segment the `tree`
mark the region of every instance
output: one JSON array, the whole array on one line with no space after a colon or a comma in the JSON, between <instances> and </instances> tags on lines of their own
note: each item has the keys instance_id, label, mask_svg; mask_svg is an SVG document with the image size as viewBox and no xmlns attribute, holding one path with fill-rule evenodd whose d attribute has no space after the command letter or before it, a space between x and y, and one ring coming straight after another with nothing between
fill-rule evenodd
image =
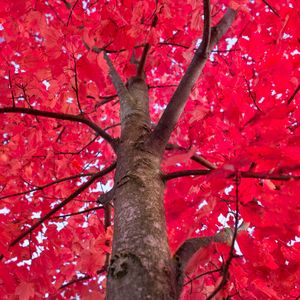
<instances>
[{"instance_id":1,"label":"tree","mask_svg":"<svg viewBox=\"0 0 300 300\"><path fill-rule=\"evenodd\" d=\"M1 292L5 299L105 299L186 299L300 299L300 231L298 194L300 174L299 83L299 35L296 23L299 19L299 7L296 0L274 1L231 1L227 0L203 1L87 1L70 0L30 1L2 1L0 16L1 69L0 74L1 115L0 178L0 212Z\"/></svg>"}]
</instances>

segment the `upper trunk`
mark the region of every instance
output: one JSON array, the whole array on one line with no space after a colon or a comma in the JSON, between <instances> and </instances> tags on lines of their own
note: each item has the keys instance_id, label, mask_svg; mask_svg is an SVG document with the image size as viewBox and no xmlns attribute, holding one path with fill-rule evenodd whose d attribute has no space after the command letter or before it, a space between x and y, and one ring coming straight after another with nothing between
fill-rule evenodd
<instances>
[{"instance_id":1,"label":"upper trunk","mask_svg":"<svg viewBox=\"0 0 300 300\"><path fill-rule=\"evenodd\" d=\"M132 98L129 106L123 107L121 116L122 128L121 139L117 153L118 160L115 178L114 225L113 253L109 269L107 295L107 300L162 299L175 299L175 274L168 244L163 201L164 187L160 170L161 157L144 148L144 142L150 133L150 121L148 109L148 100L147 87L144 81L139 79L130 80L128 89Z\"/></svg>"}]
</instances>

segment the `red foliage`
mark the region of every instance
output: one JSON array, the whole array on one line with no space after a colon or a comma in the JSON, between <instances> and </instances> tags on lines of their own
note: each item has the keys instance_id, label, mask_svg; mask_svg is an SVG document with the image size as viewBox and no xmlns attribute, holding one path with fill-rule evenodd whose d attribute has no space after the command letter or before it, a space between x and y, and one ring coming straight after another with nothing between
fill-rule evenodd
<instances>
[{"instance_id":1,"label":"red foliage","mask_svg":"<svg viewBox=\"0 0 300 300\"><path fill-rule=\"evenodd\" d=\"M238 17L225 37L213 51L201 77L194 89L170 141L182 148L166 151L163 167L165 172L199 168L199 164L190 157L201 154L218 168L206 176L182 177L168 182L165 199L170 245L173 252L189 237L211 236L224 227L220 216L228 217L231 226L230 211L234 209L234 182L227 176L231 171L254 172L270 175L300 175L300 113L299 80L300 76L299 27L299 4L297 0L242 1L214 0L212 4L213 25L221 18L225 7L239 8ZM143 44L149 42L152 46L145 66L150 92L152 121L156 123L186 68L202 30L202 1L102 1L56 1L11 1L3 0L0 9L0 108L19 107L81 116L97 124L113 137L119 137L119 106L115 91L108 77L108 69L100 50L106 49L124 80L131 76L134 68L130 61L134 53L140 56ZM109 173L99 179L35 230L13 246L12 241L76 190L94 174L112 164L115 159L111 146L85 123L61 118L48 118L42 115L0 114L0 251L4 257L0 263L0 291L10 299L17 295L22 299L70 299L80 294L82 299L103 299L105 292L105 282L98 271L104 266L112 231L104 225L104 212L100 209L73 216L66 215L97 206L95 201L112 183L114 173ZM232 299L298 299L300 294L300 230L298 193L300 182L296 180L282 181L254 178L243 178L239 187L240 219L249 224L249 229L238 235L239 257L232 260L229 280L217 299L230 295ZM213 245L198 255L186 281L201 274L220 267L228 252L228 245ZM213 272L189 282L183 292L182 299L203 299L213 291L222 277L220 272ZM158 18L157 27L150 27L154 11ZM63 285L74 280L70 288ZM86 276L86 281L75 281Z\"/></svg>"}]
</instances>

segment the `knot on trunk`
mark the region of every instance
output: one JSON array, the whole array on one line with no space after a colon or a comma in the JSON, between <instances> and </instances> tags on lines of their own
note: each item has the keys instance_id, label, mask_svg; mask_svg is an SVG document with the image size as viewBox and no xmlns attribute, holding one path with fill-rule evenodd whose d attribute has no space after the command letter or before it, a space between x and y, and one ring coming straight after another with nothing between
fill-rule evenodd
<instances>
[{"instance_id":1,"label":"knot on trunk","mask_svg":"<svg viewBox=\"0 0 300 300\"><path fill-rule=\"evenodd\" d=\"M131 265L131 267L134 265L138 263L141 267L142 265L140 260L135 254L128 252L121 252L116 254L112 257L108 271L110 275L112 278L119 279L125 276L128 272L130 268Z\"/></svg>"}]
</instances>

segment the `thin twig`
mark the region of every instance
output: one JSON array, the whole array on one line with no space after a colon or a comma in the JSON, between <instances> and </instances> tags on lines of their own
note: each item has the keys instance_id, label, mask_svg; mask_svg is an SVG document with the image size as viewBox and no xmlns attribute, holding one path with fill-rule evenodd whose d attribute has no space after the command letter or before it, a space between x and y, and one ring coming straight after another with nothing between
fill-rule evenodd
<instances>
[{"instance_id":1,"label":"thin twig","mask_svg":"<svg viewBox=\"0 0 300 300\"><path fill-rule=\"evenodd\" d=\"M8 75L9 81L9 87L11 91L12 101L12 106L15 107L15 97L14 95L12 83L10 71L9 72L9 77Z\"/></svg>"},{"instance_id":2,"label":"thin twig","mask_svg":"<svg viewBox=\"0 0 300 300\"><path fill-rule=\"evenodd\" d=\"M175 84L170 84L166 85L148 85L148 89L161 88L165 88L174 87L178 86Z\"/></svg>"},{"instance_id":3,"label":"thin twig","mask_svg":"<svg viewBox=\"0 0 300 300\"><path fill-rule=\"evenodd\" d=\"M117 124L113 124L104 128L105 132L106 131L113 128L120 126L121 126L121 123L115 123Z\"/></svg>"},{"instance_id":4,"label":"thin twig","mask_svg":"<svg viewBox=\"0 0 300 300\"><path fill-rule=\"evenodd\" d=\"M79 1L80 0L76 0L76 1L71 9L70 14L69 12L68 20L66 26L68 26L72 16L74 10Z\"/></svg>"},{"instance_id":5,"label":"thin twig","mask_svg":"<svg viewBox=\"0 0 300 300\"><path fill-rule=\"evenodd\" d=\"M55 216L50 219L56 219L69 217L82 214L97 210L101 209L105 209L104 208L103 206L99 206L91 208L81 211L72 213L71 213L63 215Z\"/></svg>"},{"instance_id":6,"label":"thin twig","mask_svg":"<svg viewBox=\"0 0 300 300\"><path fill-rule=\"evenodd\" d=\"M95 107L97 108L103 105L112 101L116 98L117 98L118 95L116 93L115 95L107 96L99 96L99 99L104 99L101 102L97 103L96 103Z\"/></svg>"},{"instance_id":7,"label":"thin twig","mask_svg":"<svg viewBox=\"0 0 300 300\"><path fill-rule=\"evenodd\" d=\"M248 81L244 75L244 80L246 84L249 95L258 111L262 112L262 111L258 105L256 99L255 95L252 94L254 93L252 93L250 85Z\"/></svg>"},{"instance_id":8,"label":"thin twig","mask_svg":"<svg viewBox=\"0 0 300 300\"><path fill-rule=\"evenodd\" d=\"M146 61L147 56L149 52L151 45L148 43L146 43L144 47L142 55L138 65L136 76L139 78L143 78L144 72L144 68ZM155 11L153 18L151 26L151 29L156 27L158 20L158 18L156 13Z\"/></svg>"},{"instance_id":9,"label":"thin twig","mask_svg":"<svg viewBox=\"0 0 300 300\"><path fill-rule=\"evenodd\" d=\"M263 4L264 2L270 10L277 16L280 17L280 16L276 9L271 6L267 1L268 0L263 0Z\"/></svg>"},{"instance_id":10,"label":"thin twig","mask_svg":"<svg viewBox=\"0 0 300 300\"><path fill-rule=\"evenodd\" d=\"M200 274L192 278L188 281L183 284L183 286L185 286L193 282L193 281L198 279L206 275L218 272L220 272L223 270L220 268L212 270L211 270Z\"/></svg>"},{"instance_id":11,"label":"thin twig","mask_svg":"<svg viewBox=\"0 0 300 300\"><path fill-rule=\"evenodd\" d=\"M94 138L83 147L79 150L75 152L54 152L54 154L59 155L59 154L66 155L77 155L79 154L87 148L93 143L96 141L99 136L97 134ZM105 128L104 130L106 131L107 129Z\"/></svg>"},{"instance_id":12,"label":"thin twig","mask_svg":"<svg viewBox=\"0 0 300 300\"><path fill-rule=\"evenodd\" d=\"M232 239L229 255L224 265L222 272L222 279L219 284L212 293L208 296L206 300L210 300L214 298L225 285L227 282L229 274L229 271L230 265L234 257L234 249L237 236L238 232L239 214L239 189L240 179L239 174L236 174L235 183L236 197L235 214L235 221Z\"/></svg>"},{"instance_id":13,"label":"thin twig","mask_svg":"<svg viewBox=\"0 0 300 300\"><path fill-rule=\"evenodd\" d=\"M75 87L73 87L73 89L75 92L77 103L80 113L80 114L84 114L83 113L79 99L79 92L78 81L77 66L75 56L73 56L74 68L74 75Z\"/></svg>"},{"instance_id":14,"label":"thin twig","mask_svg":"<svg viewBox=\"0 0 300 300\"><path fill-rule=\"evenodd\" d=\"M300 83L298 86L289 99L288 98L287 105L289 105L291 103L299 91L300 89Z\"/></svg>"},{"instance_id":15,"label":"thin twig","mask_svg":"<svg viewBox=\"0 0 300 300\"><path fill-rule=\"evenodd\" d=\"M73 284L83 281L90 279L94 276L90 275L85 275L85 276L74 279L65 284L64 284L58 289L63 289ZM106 272L106 268L104 266L103 268L97 271L96 274L98 275L102 273Z\"/></svg>"}]
</instances>

